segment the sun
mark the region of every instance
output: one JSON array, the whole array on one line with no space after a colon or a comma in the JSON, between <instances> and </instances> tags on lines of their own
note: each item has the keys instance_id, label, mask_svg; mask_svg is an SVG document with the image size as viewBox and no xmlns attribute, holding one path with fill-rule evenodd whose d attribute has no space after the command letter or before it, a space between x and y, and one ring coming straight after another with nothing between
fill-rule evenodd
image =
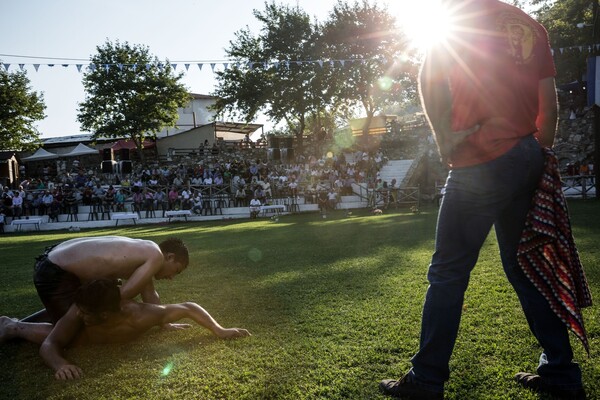
<instances>
[{"instance_id":1,"label":"sun","mask_svg":"<svg viewBox=\"0 0 600 400\"><path fill-rule=\"evenodd\" d=\"M424 52L432 45L445 40L451 32L453 24L451 13L442 0L389 0L387 5L390 12L396 17L399 27L409 40L411 47Z\"/></svg>"}]
</instances>

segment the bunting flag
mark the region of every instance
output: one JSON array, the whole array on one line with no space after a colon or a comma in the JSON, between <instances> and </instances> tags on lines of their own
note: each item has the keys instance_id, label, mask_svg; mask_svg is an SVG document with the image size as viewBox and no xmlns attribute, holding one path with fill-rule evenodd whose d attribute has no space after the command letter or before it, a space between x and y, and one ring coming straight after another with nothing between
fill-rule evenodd
<instances>
[{"instance_id":1,"label":"bunting flag","mask_svg":"<svg viewBox=\"0 0 600 400\"><path fill-rule=\"evenodd\" d=\"M265 69L273 68L277 69L282 68L288 69L292 66L317 65L322 68L327 65L333 68L338 66L344 68L351 65L358 64L366 65L371 60L365 59L354 59L322 60L280 60L271 62L265 61L254 61L240 62L241 61L208 62L178 61L184 64L185 72L189 72L189 68L194 62L197 66L199 71L202 71L203 66L207 63L210 67L212 72L220 65L226 70L232 66L239 69L245 67L250 70L261 67ZM41 66L51 68L57 65L67 68L74 65L79 73L84 67L91 72L97 71L97 67L94 63L87 64L77 63L45 64L37 63L33 64L21 63L15 64L14 68L24 71L31 65L38 73ZM554 57L575 51L581 53L594 53L600 51L600 43L596 44L583 45L555 48L551 49L552 55ZM130 68L135 72L138 68L139 64L125 64L121 63L113 64L108 63L100 65L108 73L111 67L115 67L122 71ZM149 63L144 65L147 71L154 67L158 68L162 72L166 65L161 63L155 64ZM11 68L12 63L1 63L0 67L7 71ZM175 72L179 63L171 63L170 65ZM600 106L600 96L598 96L596 100ZM594 62L594 66L598 65Z\"/></svg>"}]
</instances>

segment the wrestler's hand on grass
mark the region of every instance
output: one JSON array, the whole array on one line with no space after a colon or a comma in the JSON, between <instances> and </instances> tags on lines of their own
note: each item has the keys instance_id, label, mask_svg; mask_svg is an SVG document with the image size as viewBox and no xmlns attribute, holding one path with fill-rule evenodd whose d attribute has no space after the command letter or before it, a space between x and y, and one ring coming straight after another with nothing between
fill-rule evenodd
<instances>
[{"instance_id":1,"label":"wrestler's hand on grass","mask_svg":"<svg viewBox=\"0 0 600 400\"><path fill-rule=\"evenodd\" d=\"M190 324L180 324L168 323L163 325L160 327L164 330L172 331L177 330L181 330L190 328L193 326Z\"/></svg>"},{"instance_id":2,"label":"wrestler's hand on grass","mask_svg":"<svg viewBox=\"0 0 600 400\"><path fill-rule=\"evenodd\" d=\"M251 335L248 330L240 328L224 328L218 332L217 336L222 339L227 339L243 337L251 336Z\"/></svg>"},{"instance_id":3,"label":"wrestler's hand on grass","mask_svg":"<svg viewBox=\"0 0 600 400\"><path fill-rule=\"evenodd\" d=\"M55 378L59 380L69 380L78 379L83 377L83 371L75 365L67 364L60 367L55 373Z\"/></svg>"}]
</instances>

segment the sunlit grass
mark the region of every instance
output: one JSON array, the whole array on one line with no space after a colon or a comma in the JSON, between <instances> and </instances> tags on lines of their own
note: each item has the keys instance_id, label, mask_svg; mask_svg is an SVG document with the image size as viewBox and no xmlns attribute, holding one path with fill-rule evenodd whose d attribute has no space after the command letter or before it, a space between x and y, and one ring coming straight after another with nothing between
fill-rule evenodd
<instances>
[{"instance_id":1,"label":"sunlit grass","mask_svg":"<svg viewBox=\"0 0 600 400\"><path fill-rule=\"evenodd\" d=\"M0 399L95 399L102 398L171 399L383 399L376 388L379 379L399 376L410 367L409 360L418 347L421 308L427 286L426 273L433 247L436 209L424 207L421 214L390 212L374 217L365 211L347 217L343 211L330 214L326 220L315 214L281 217L278 223L270 220L174 223L163 226L130 226L119 229L119 234L159 241L171 235L181 236L190 246L191 266L175 280L156 282L163 302L195 301L205 307L222 325L244 327L253 332L251 337L233 341L218 340L201 327L172 333L155 329L131 344L94 346L69 350L68 357L83 369L86 376L78 382L57 382L38 356L36 346L25 343L11 343L0 345ZM446 391L446 399L538 399L512 382L512 375L521 370L534 371L540 351L527 326L514 293L503 274L493 233L486 241L466 295L460 332L451 365L451 378ZM0 282L0 314L22 317L41 307L31 281L33 259L48 245L78 236L71 232L34 232L4 235L1 240L3 278ZM571 203L574 232L595 298L600 298L600 268L597 245L600 241L599 202L589 201ZM600 317L597 306L584 311L590 339L593 356L588 359L579 343L573 341L576 357L582 366L589 399L600 397L598 349L600 342ZM114 230L92 230L78 233L86 235L114 234Z\"/></svg>"}]
</instances>

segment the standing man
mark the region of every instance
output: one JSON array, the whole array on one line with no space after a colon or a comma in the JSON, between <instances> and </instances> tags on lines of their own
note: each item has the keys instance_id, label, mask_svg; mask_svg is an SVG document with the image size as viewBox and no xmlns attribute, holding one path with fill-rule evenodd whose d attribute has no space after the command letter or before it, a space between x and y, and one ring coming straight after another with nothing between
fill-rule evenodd
<instances>
[{"instance_id":1,"label":"standing man","mask_svg":"<svg viewBox=\"0 0 600 400\"><path fill-rule=\"evenodd\" d=\"M25 322L50 322L56 324L61 317L66 314L73 303L75 294L82 284L97 279L126 279L120 290L122 299L132 299L139 295L144 303L160 304L160 298L154 287L153 279L170 279L184 270L188 266L189 258L187 247L181 240L176 238L167 239L158 245L152 241L116 236L106 236L102 237L86 237L69 240L47 249L44 254L36 258L34 277L34 283L45 309L23 320Z\"/></svg>"},{"instance_id":2,"label":"standing man","mask_svg":"<svg viewBox=\"0 0 600 400\"><path fill-rule=\"evenodd\" d=\"M411 370L399 380L385 380L380 383L382 393L399 398L422 399L443 399L444 382L449 379L449 362L457 336L465 291L480 248L494 225L505 273L517 293L531 330L543 349L538 375L519 373L516 379L526 388L564 399L585 399L580 369L573 359L567 328L555 314L545 299L524 274L517 262L517 250L533 194L543 171L544 161L542 147L552 147L557 123L557 103L554 77L555 71L546 29L521 10L498 0L447 0L448 5L454 9L455 26L451 35L430 50L421 68L420 91L424 108L435 135L441 157L450 167L437 225L435 249L428 272L429 285L423 310L419 351L413 356Z\"/></svg>"}]
</instances>

